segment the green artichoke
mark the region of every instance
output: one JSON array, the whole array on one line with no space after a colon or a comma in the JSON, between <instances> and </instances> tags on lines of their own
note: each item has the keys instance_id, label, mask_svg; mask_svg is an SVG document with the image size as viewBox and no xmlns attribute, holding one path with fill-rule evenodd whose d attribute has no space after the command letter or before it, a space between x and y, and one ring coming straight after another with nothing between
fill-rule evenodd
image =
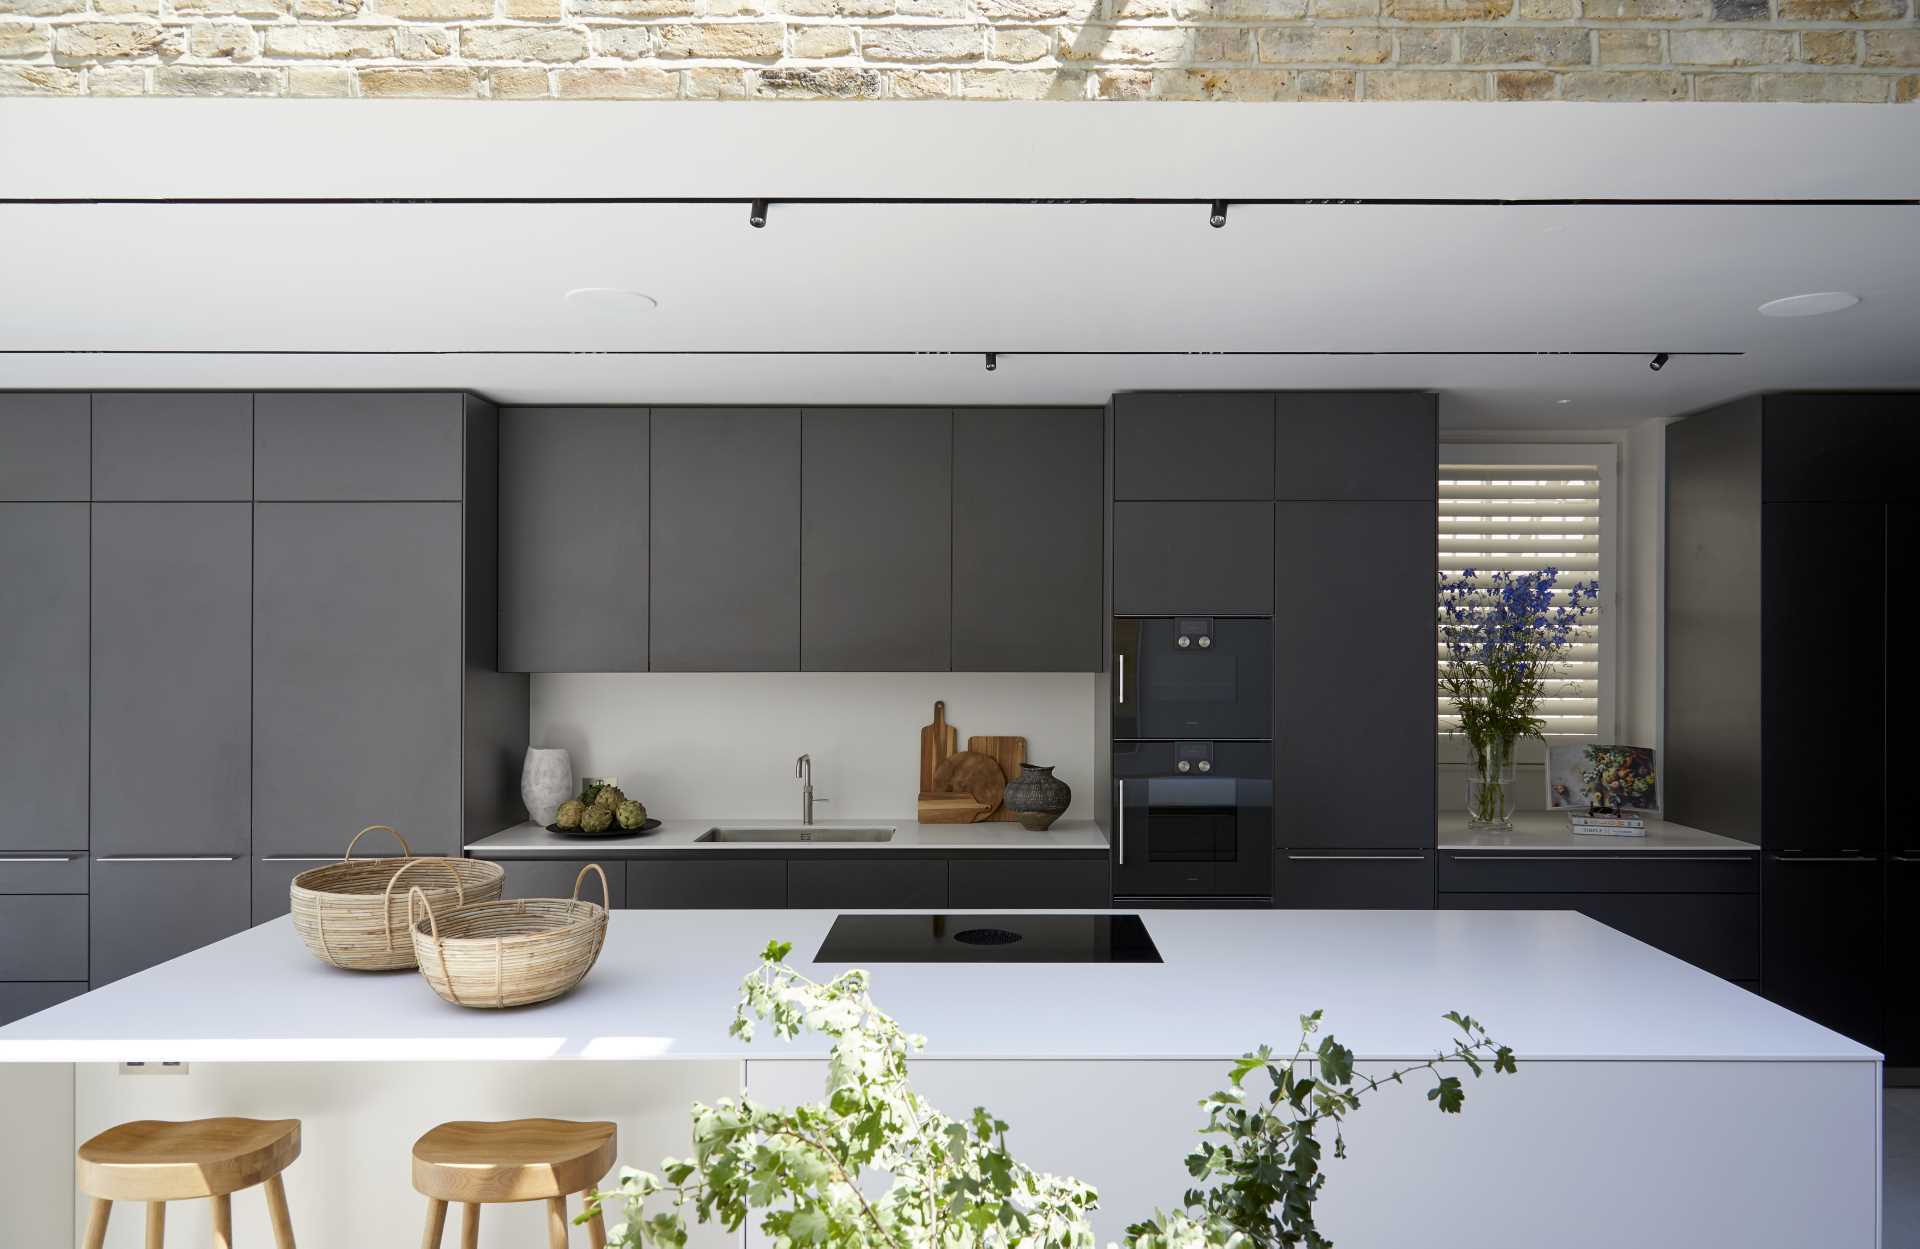
<instances>
[{"instance_id":1,"label":"green artichoke","mask_svg":"<svg viewBox=\"0 0 1920 1249\"><path fill-rule=\"evenodd\" d=\"M617 785L609 784L601 788L596 794L592 804L606 809L611 812L617 809L620 803L626 801L626 797Z\"/></svg>"},{"instance_id":2,"label":"green artichoke","mask_svg":"<svg viewBox=\"0 0 1920 1249\"><path fill-rule=\"evenodd\" d=\"M587 805L578 799L565 802L558 808L555 819L555 826L564 830L573 830L581 827L584 814L587 809Z\"/></svg>"},{"instance_id":3,"label":"green artichoke","mask_svg":"<svg viewBox=\"0 0 1920 1249\"><path fill-rule=\"evenodd\" d=\"M607 830L613 823L613 812L605 807L596 805L586 809L581 819L580 830L589 833L598 833Z\"/></svg>"},{"instance_id":4,"label":"green artichoke","mask_svg":"<svg viewBox=\"0 0 1920 1249\"><path fill-rule=\"evenodd\" d=\"M620 827L625 830L637 830L647 821L647 811L643 804L636 800L624 800L616 807L616 817Z\"/></svg>"}]
</instances>

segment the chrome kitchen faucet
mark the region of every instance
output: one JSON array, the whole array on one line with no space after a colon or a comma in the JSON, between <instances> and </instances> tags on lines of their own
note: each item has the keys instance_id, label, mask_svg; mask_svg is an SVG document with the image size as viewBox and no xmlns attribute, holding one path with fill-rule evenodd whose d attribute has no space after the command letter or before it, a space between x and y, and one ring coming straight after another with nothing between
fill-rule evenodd
<instances>
[{"instance_id":1,"label":"chrome kitchen faucet","mask_svg":"<svg viewBox=\"0 0 1920 1249\"><path fill-rule=\"evenodd\" d=\"M796 760L794 776L803 780L802 795L802 824L811 827L814 823L814 807L817 802L831 801L827 799L816 799L812 782L810 754L803 754Z\"/></svg>"}]
</instances>

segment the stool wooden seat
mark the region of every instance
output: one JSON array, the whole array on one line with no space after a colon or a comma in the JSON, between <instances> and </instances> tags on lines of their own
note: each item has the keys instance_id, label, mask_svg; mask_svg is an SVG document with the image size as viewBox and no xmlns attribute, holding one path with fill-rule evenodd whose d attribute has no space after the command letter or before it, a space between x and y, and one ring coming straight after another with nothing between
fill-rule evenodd
<instances>
[{"instance_id":1,"label":"stool wooden seat","mask_svg":"<svg viewBox=\"0 0 1920 1249\"><path fill-rule=\"evenodd\" d=\"M617 1135L614 1123L526 1119L503 1122L448 1122L431 1129L415 1143L412 1153L412 1178L415 1189L430 1199L422 1249L435 1249L440 1244L449 1202L463 1204L462 1249L477 1247L479 1207L483 1204L547 1201L550 1249L566 1249L568 1241L567 1195L589 1191L612 1169L617 1153ZM596 1214L587 1224L592 1249L605 1249L604 1221Z\"/></svg>"},{"instance_id":2,"label":"stool wooden seat","mask_svg":"<svg viewBox=\"0 0 1920 1249\"><path fill-rule=\"evenodd\" d=\"M114 1126L89 1140L76 1150L76 1184L92 1198L85 1242L86 1249L101 1249L114 1201L147 1202L146 1249L162 1249L166 1201L211 1199L215 1249L231 1249L231 1192L264 1184L277 1249L294 1249L294 1239L281 1174L301 1153L300 1121L215 1118L181 1122L142 1120Z\"/></svg>"}]
</instances>

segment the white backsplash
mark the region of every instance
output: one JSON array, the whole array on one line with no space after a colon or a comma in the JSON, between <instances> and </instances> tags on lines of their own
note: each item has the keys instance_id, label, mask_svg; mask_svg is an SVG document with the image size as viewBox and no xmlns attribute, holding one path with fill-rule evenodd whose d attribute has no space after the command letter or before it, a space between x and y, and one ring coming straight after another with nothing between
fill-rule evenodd
<instances>
[{"instance_id":1,"label":"white backsplash","mask_svg":"<svg viewBox=\"0 0 1920 1249\"><path fill-rule=\"evenodd\" d=\"M969 734L1026 736L1028 761L1052 765L1075 792L1066 819L1091 818L1097 676L1089 674L821 673L628 673L533 675L531 682L531 746L568 749L576 775L613 776L660 819L799 818L801 784L792 776L797 755L812 755L819 820L911 819L916 805L919 729L932 720L934 700L943 699L963 750Z\"/></svg>"}]
</instances>

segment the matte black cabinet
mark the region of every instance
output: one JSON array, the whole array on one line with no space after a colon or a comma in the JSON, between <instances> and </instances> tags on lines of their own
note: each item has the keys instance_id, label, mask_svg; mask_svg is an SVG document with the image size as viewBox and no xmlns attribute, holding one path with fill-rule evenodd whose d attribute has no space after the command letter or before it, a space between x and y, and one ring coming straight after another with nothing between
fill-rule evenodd
<instances>
[{"instance_id":1,"label":"matte black cabinet","mask_svg":"<svg viewBox=\"0 0 1920 1249\"><path fill-rule=\"evenodd\" d=\"M92 505L91 848L96 855L189 854L245 855L250 844L252 508L245 502L130 502Z\"/></svg>"},{"instance_id":2,"label":"matte black cabinet","mask_svg":"<svg viewBox=\"0 0 1920 1249\"><path fill-rule=\"evenodd\" d=\"M650 417L643 407L507 408L500 413L499 668L511 672L588 672L643 671L648 668L650 593Z\"/></svg>"},{"instance_id":3,"label":"matte black cabinet","mask_svg":"<svg viewBox=\"0 0 1920 1249\"><path fill-rule=\"evenodd\" d=\"M91 498L89 439L90 397L85 394L57 393L0 393L0 501L85 501Z\"/></svg>"},{"instance_id":4,"label":"matte black cabinet","mask_svg":"<svg viewBox=\"0 0 1920 1249\"><path fill-rule=\"evenodd\" d=\"M0 502L0 671L0 795L0 850L84 850L88 843L89 504L82 502L37 503Z\"/></svg>"},{"instance_id":5,"label":"matte black cabinet","mask_svg":"<svg viewBox=\"0 0 1920 1249\"><path fill-rule=\"evenodd\" d=\"M249 924L251 890L247 857L227 859L96 859L93 865L90 934L91 981L96 988L244 930Z\"/></svg>"},{"instance_id":6,"label":"matte black cabinet","mask_svg":"<svg viewBox=\"0 0 1920 1249\"><path fill-rule=\"evenodd\" d=\"M1102 665L1101 620L1103 589L1103 413L1098 409L1031 409L987 408L956 410L953 429L952 666L955 671L1099 671Z\"/></svg>"},{"instance_id":7,"label":"matte black cabinet","mask_svg":"<svg viewBox=\"0 0 1920 1249\"><path fill-rule=\"evenodd\" d=\"M953 415L945 409L807 409L802 417L801 667L811 671L925 671L950 669Z\"/></svg>"},{"instance_id":8,"label":"matte black cabinet","mask_svg":"<svg viewBox=\"0 0 1920 1249\"><path fill-rule=\"evenodd\" d=\"M651 666L655 671L793 671L801 665L801 418L798 409L654 409L651 483L653 519Z\"/></svg>"},{"instance_id":9,"label":"matte black cabinet","mask_svg":"<svg viewBox=\"0 0 1920 1249\"><path fill-rule=\"evenodd\" d=\"M1433 852L1393 848L1374 850L1341 848L1291 848L1280 851L1276 858L1275 901L1277 907L1313 909L1430 909L1433 903Z\"/></svg>"},{"instance_id":10,"label":"matte black cabinet","mask_svg":"<svg viewBox=\"0 0 1920 1249\"><path fill-rule=\"evenodd\" d=\"M514 859L499 861L506 875L503 897L507 899L550 898L572 898L578 881L578 897L597 903L603 902L600 876L588 870L582 879L587 863L581 860L535 860ZM606 891L610 910L627 907L626 868L615 860L600 865L606 877Z\"/></svg>"},{"instance_id":11,"label":"matte black cabinet","mask_svg":"<svg viewBox=\"0 0 1920 1249\"><path fill-rule=\"evenodd\" d=\"M1437 524L1432 502L1284 502L1276 505L1275 579L1304 591L1288 595L1274 614L1274 787L1288 799L1276 805L1276 838L1282 845L1368 848L1433 846L1436 826L1434 785L1436 684L1433 602Z\"/></svg>"},{"instance_id":12,"label":"matte black cabinet","mask_svg":"<svg viewBox=\"0 0 1920 1249\"><path fill-rule=\"evenodd\" d=\"M1774 394L1757 401L1762 413L1763 496L1766 501L1798 501L1913 502L1920 496L1913 469L1920 464L1920 422L1915 421L1916 395L1905 393L1853 393Z\"/></svg>"},{"instance_id":13,"label":"matte black cabinet","mask_svg":"<svg viewBox=\"0 0 1920 1249\"><path fill-rule=\"evenodd\" d=\"M1437 498L1437 400L1433 394L1410 392L1281 392L1275 396L1275 498L1283 500L1431 500Z\"/></svg>"},{"instance_id":14,"label":"matte black cabinet","mask_svg":"<svg viewBox=\"0 0 1920 1249\"><path fill-rule=\"evenodd\" d=\"M1920 835L1910 837L1910 848L1898 850L1889 855L1886 870L1886 907L1887 929L1884 960L1888 985L1909 987L1887 994L1884 1045L1888 1065L1898 1067L1920 1067L1920 995L1910 988L1920 976L1920 890Z\"/></svg>"},{"instance_id":15,"label":"matte black cabinet","mask_svg":"<svg viewBox=\"0 0 1920 1249\"><path fill-rule=\"evenodd\" d=\"M947 862L947 906L956 910L1072 908L1099 909L1110 907L1113 901L1111 866L1108 861L1087 859L1046 859L1022 855L1000 859L954 859Z\"/></svg>"},{"instance_id":16,"label":"matte black cabinet","mask_svg":"<svg viewBox=\"0 0 1920 1249\"><path fill-rule=\"evenodd\" d=\"M1763 888L1766 900L1763 928L1764 988L1768 999L1869 1046L1880 1047L1883 1034L1883 961L1887 953L1883 858L1879 855L1769 853L1765 859Z\"/></svg>"},{"instance_id":17,"label":"matte black cabinet","mask_svg":"<svg viewBox=\"0 0 1920 1249\"><path fill-rule=\"evenodd\" d=\"M1264 616L1274 612L1274 504L1252 502L1116 502L1113 507L1113 603L1116 616L1169 615Z\"/></svg>"},{"instance_id":18,"label":"matte black cabinet","mask_svg":"<svg viewBox=\"0 0 1920 1249\"><path fill-rule=\"evenodd\" d=\"M274 392L255 395L255 498L274 501L419 500L457 500L463 497L462 465L466 396L456 393Z\"/></svg>"},{"instance_id":19,"label":"matte black cabinet","mask_svg":"<svg viewBox=\"0 0 1920 1249\"><path fill-rule=\"evenodd\" d=\"M36 895L0 895L0 981L73 981L86 979L88 967L88 897L74 894L44 894Z\"/></svg>"},{"instance_id":20,"label":"matte black cabinet","mask_svg":"<svg viewBox=\"0 0 1920 1249\"><path fill-rule=\"evenodd\" d=\"M92 398L92 498L97 501L248 501L253 495L253 395L242 392L128 392L95 394Z\"/></svg>"},{"instance_id":21,"label":"matte black cabinet","mask_svg":"<svg viewBox=\"0 0 1920 1249\"><path fill-rule=\"evenodd\" d=\"M1273 497L1273 469L1275 453L1274 396L1270 393L1141 392L1117 395L1114 399L1114 498L1120 500L1267 500Z\"/></svg>"},{"instance_id":22,"label":"matte black cabinet","mask_svg":"<svg viewBox=\"0 0 1920 1249\"><path fill-rule=\"evenodd\" d=\"M788 906L788 863L779 859L730 857L726 860L685 860L635 859L626 864L626 905L638 909L768 909Z\"/></svg>"},{"instance_id":23,"label":"matte black cabinet","mask_svg":"<svg viewBox=\"0 0 1920 1249\"><path fill-rule=\"evenodd\" d=\"M948 863L940 860L808 858L787 863L788 906L800 909L930 909L948 906Z\"/></svg>"},{"instance_id":24,"label":"matte black cabinet","mask_svg":"<svg viewBox=\"0 0 1920 1249\"><path fill-rule=\"evenodd\" d=\"M257 506L254 576L254 853L265 855L338 854L355 831L368 824L387 823L402 831L417 853L452 853L462 844L462 545L460 504L421 503L264 503Z\"/></svg>"}]
</instances>

